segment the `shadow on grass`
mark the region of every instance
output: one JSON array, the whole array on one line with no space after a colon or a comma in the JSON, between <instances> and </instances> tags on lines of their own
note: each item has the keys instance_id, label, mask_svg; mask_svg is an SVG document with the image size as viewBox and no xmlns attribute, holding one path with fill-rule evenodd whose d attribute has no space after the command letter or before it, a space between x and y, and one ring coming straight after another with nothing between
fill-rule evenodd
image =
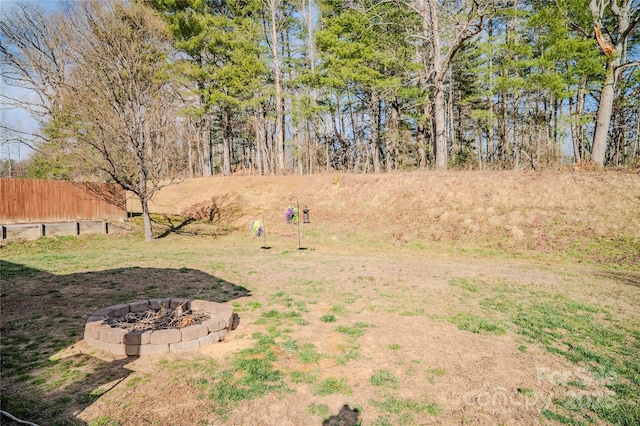
<instances>
[{"instance_id":1,"label":"shadow on grass","mask_svg":"<svg viewBox=\"0 0 640 426\"><path fill-rule=\"evenodd\" d=\"M611 279L623 284L633 286L640 287L640 273L637 273L625 271L602 271L598 275L605 278Z\"/></svg>"},{"instance_id":2,"label":"shadow on grass","mask_svg":"<svg viewBox=\"0 0 640 426\"><path fill-rule=\"evenodd\" d=\"M100 308L130 301L164 297L184 297L209 300L224 303L251 293L245 288L195 269L126 268L62 275L55 275L22 265L0 260L0 299L2 306L0 318L0 361L2 368L0 401L2 409L21 419L44 425L85 425L76 415L101 397L119 388L132 371L126 367L135 357L105 361L73 349L82 340L86 319L91 313Z\"/></svg>"},{"instance_id":3,"label":"shadow on grass","mask_svg":"<svg viewBox=\"0 0 640 426\"><path fill-rule=\"evenodd\" d=\"M180 234L182 229L186 226L196 221L192 218L180 218L178 223L174 223L174 221L171 217L164 215L164 222L154 222L159 225L165 226L167 228L160 234L155 238L164 238L173 233Z\"/></svg>"},{"instance_id":4,"label":"shadow on grass","mask_svg":"<svg viewBox=\"0 0 640 426\"><path fill-rule=\"evenodd\" d=\"M240 218L242 209L242 200L237 194L214 197L192 205L178 214L151 214L151 219L153 223L155 238L164 238L172 234L187 235L202 235L216 237L227 235L236 228L229 226Z\"/></svg>"},{"instance_id":5,"label":"shadow on grass","mask_svg":"<svg viewBox=\"0 0 640 426\"><path fill-rule=\"evenodd\" d=\"M226 235L232 232L235 228L219 224L214 222L200 221L193 218L177 216L161 215L152 215L152 219L154 231L154 238L159 239L166 238L172 234L181 235L192 236L201 235L199 236L220 237Z\"/></svg>"}]
</instances>

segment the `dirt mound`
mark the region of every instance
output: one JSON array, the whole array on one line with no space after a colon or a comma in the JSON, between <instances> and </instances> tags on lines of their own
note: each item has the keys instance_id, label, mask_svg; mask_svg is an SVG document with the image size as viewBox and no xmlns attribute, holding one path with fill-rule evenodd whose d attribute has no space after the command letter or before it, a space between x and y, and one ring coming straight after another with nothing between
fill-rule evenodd
<instances>
[{"instance_id":1,"label":"dirt mound","mask_svg":"<svg viewBox=\"0 0 640 426\"><path fill-rule=\"evenodd\" d=\"M291 231L284 223L284 210L298 201L301 208L309 208L311 221L320 234L336 238L357 236L366 240L399 245L426 245L439 242L472 244L490 250L554 252L570 250L594 241L606 240L633 247L640 243L640 178L637 174L618 172L475 172L451 171L447 172L417 172L373 175L347 174L330 174L295 176L240 176L191 179L166 188L159 192L151 207L152 213L183 214L197 206L215 204L217 222L238 227L248 227L253 220L262 217L271 233L284 234ZM628 253L606 253L607 261L612 257L628 257ZM640 259L616 259L626 264Z\"/></svg>"}]
</instances>

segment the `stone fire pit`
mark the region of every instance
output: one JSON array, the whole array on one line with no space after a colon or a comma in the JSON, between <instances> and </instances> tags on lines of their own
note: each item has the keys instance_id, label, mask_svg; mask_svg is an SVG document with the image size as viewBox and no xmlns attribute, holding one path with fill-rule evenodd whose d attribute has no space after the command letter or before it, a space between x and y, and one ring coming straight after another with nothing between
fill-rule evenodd
<instances>
[{"instance_id":1,"label":"stone fire pit","mask_svg":"<svg viewBox=\"0 0 640 426\"><path fill-rule=\"evenodd\" d=\"M164 298L138 301L106 307L94 312L88 319L85 328L84 339L92 347L117 355L134 356L193 350L205 345L223 340L233 323L233 313L230 307L220 303L182 298ZM152 323L148 320L166 316L171 316L163 321L163 329L153 329L135 324L138 319L142 322ZM184 311L190 315L183 315Z\"/></svg>"}]
</instances>

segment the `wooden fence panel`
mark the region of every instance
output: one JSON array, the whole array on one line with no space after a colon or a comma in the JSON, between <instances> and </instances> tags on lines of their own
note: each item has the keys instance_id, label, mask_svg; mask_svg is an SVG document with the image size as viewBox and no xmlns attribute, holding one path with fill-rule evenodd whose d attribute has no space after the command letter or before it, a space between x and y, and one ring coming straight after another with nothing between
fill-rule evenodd
<instances>
[{"instance_id":1,"label":"wooden fence panel","mask_svg":"<svg viewBox=\"0 0 640 426\"><path fill-rule=\"evenodd\" d=\"M126 206L125 191L116 184L102 184L61 181L53 181L30 179L14 179L0 178L0 222L9 223L53 221L99 220L114 219L126 217Z\"/></svg>"}]
</instances>

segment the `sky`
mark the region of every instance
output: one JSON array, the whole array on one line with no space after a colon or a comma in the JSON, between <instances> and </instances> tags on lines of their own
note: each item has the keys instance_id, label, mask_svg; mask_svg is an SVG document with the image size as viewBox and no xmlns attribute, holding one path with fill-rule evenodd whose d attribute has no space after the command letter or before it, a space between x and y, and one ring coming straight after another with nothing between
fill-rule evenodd
<instances>
[{"instance_id":1,"label":"sky","mask_svg":"<svg viewBox=\"0 0 640 426\"><path fill-rule=\"evenodd\" d=\"M19 109L12 109L3 103L0 106L0 121L7 126L16 128L22 131L34 133L37 132L39 126L37 121L30 116L26 111ZM27 146L12 139L15 139L4 130L0 128L0 160L4 160L11 159L15 161L23 160L29 157L34 151ZM22 2L35 3L47 9L55 9L58 4L58 0L22 0ZM1 77L0 79L0 90L1 94L19 97L21 94L17 89L7 86ZM2 15L19 1L17 0L0 0L0 15Z\"/></svg>"}]
</instances>

